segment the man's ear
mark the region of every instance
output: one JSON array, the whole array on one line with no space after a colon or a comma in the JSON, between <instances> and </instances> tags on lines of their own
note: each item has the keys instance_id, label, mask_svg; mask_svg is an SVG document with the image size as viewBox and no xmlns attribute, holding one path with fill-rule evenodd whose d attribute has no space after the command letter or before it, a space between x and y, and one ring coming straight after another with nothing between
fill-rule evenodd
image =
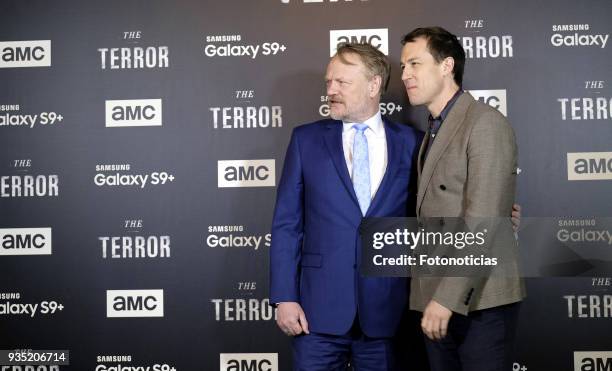
<instances>
[{"instance_id":1,"label":"man's ear","mask_svg":"<svg viewBox=\"0 0 612 371\"><path fill-rule=\"evenodd\" d=\"M444 74L452 74L452 72L454 68L454 58L450 57L446 57L442 62L442 66Z\"/></svg>"},{"instance_id":2,"label":"man's ear","mask_svg":"<svg viewBox=\"0 0 612 371\"><path fill-rule=\"evenodd\" d=\"M371 97L375 97L381 95L382 91L382 78L380 75L376 75L370 79L369 86L369 96Z\"/></svg>"}]
</instances>

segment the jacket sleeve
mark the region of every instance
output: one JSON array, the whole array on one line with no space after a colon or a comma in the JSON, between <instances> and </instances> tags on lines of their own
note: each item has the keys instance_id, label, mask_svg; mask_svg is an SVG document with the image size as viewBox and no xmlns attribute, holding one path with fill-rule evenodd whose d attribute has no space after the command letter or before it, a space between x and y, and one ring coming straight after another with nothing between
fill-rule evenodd
<instances>
[{"instance_id":1,"label":"jacket sleeve","mask_svg":"<svg viewBox=\"0 0 612 371\"><path fill-rule=\"evenodd\" d=\"M298 137L298 130L294 130L287 150L282 173L277 190L277 196L272 225L272 238L270 252L270 303L289 302L299 302L299 266L301 258L301 248L304 232L303 228L304 218L304 187L300 147Z\"/></svg>"}]
</instances>

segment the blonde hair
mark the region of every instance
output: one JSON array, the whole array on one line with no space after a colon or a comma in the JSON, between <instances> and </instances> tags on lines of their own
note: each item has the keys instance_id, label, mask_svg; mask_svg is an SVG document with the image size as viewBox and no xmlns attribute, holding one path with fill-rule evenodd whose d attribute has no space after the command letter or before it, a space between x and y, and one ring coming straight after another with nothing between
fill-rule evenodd
<instances>
[{"instance_id":1,"label":"blonde hair","mask_svg":"<svg viewBox=\"0 0 612 371\"><path fill-rule=\"evenodd\" d=\"M390 77L390 64L387 57L383 53L373 46L367 43L339 43L334 57L337 57L342 63L352 65L344 56L349 53L352 53L358 55L365 66L371 78L377 75L381 77L381 88L380 95L382 95L387 89Z\"/></svg>"}]
</instances>

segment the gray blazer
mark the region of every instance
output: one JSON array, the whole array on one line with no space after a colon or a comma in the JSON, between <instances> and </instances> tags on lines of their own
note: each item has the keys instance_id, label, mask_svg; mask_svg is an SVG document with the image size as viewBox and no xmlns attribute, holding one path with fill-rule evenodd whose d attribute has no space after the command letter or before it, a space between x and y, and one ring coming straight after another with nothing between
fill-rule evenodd
<instances>
[{"instance_id":1,"label":"gray blazer","mask_svg":"<svg viewBox=\"0 0 612 371\"><path fill-rule=\"evenodd\" d=\"M505 117L496 110L485 104L475 100L469 93L464 92L455 103L442 125L423 165L422 156L428 141L428 134L424 139L419 152L417 210L417 217L509 217L514 203L517 162L517 148L513 130ZM411 282L410 308L421 312L432 298L452 311L465 315L471 311L489 308L520 301L525 295L524 283L518 276L518 269L515 265L516 276L466 277L443 277L413 278Z\"/></svg>"}]
</instances>

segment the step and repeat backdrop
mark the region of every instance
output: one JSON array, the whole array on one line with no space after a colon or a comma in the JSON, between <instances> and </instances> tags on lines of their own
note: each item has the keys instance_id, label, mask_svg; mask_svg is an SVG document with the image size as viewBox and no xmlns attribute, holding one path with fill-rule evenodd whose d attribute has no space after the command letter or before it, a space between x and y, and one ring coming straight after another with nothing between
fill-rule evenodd
<instances>
[{"instance_id":1,"label":"step and repeat backdrop","mask_svg":"<svg viewBox=\"0 0 612 371\"><path fill-rule=\"evenodd\" d=\"M2 360L0 370L157 371L228 370L291 370L291 341L276 328L274 310L269 304L268 276L271 217L284 154L293 127L328 116L323 74L338 42L366 41L381 49L392 61L391 85L381 102L382 114L397 122L425 129L427 112L409 106L400 78L399 60L402 36L417 26L441 25L458 36L467 54L464 89L506 114L516 131L520 155L518 198L525 216L557 218L558 239L612 250L611 231L601 227L600 220L612 214L612 9L610 0L571 1L387 0L66 1L4 0L0 4L0 349L69 350L69 365L15 366ZM612 271L576 278L529 278L528 297L522 306L514 370L612 370ZM418 341L407 339L418 330L406 325L405 370L426 370Z\"/></svg>"}]
</instances>

